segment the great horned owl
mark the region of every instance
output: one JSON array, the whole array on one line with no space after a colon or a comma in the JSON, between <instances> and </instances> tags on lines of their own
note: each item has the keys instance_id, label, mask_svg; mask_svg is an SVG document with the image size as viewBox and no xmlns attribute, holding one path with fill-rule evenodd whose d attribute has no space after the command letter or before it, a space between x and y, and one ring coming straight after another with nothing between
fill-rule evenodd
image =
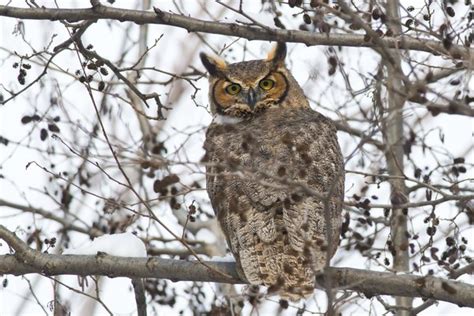
<instances>
[{"instance_id":1,"label":"great horned owl","mask_svg":"<svg viewBox=\"0 0 474 316\"><path fill-rule=\"evenodd\" d=\"M224 60L201 53L200 57L209 74L211 108L214 118L207 131L205 145L206 154L203 160L206 165L207 190L214 210L226 237L231 251L236 258L239 274L253 284L269 286L268 293L278 293L283 299L298 300L313 293L315 286L315 273L324 267L327 259L333 256L339 240L340 217L344 186L343 160L336 136L336 130L332 121L319 113L312 110L300 87L285 65L286 45L279 42L266 59L227 64Z\"/></svg>"}]
</instances>

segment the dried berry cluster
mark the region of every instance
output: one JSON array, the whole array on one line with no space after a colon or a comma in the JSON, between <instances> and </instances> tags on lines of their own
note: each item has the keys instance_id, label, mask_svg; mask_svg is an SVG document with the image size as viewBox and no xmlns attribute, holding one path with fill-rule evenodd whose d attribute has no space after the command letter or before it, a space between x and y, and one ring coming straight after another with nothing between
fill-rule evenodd
<instances>
[{"instance_id":1,"label":"dried berry cluster","mask_svg":"<svg viewBox=\"0 0 474 316\"><path fill-rule=\"evenodd\" d=\"M94 76L98 75L101 77L98 80L97 91L103 91L105 87L105 83L102 79L102 76L107 76L109 73L105 65L104 61L100 60L88 60L87 62L83 62L82 67L83 65L84 72L80 70L76 70L76 75L80 77L78 78L81 83L86 83L84 82L90 83L94 80ZM92 45L88 45L87 49L92 49ZM89 74L85 73L86 69L89 70Z\"/></svg>"},{"instance_id":2,"label":"dried berry cluster","mask_svg":"<svg viewBox=\"0 0 474 316\"><path fill-rule=\"evenodd\" d=\"M27 71L31 69L31 65L27 63L20 63L16 62L11 66L16 69L18 68L18 74L17 78L18 82L22 85L24 85L26 81L25 79L27 75Z\"/></svg>"},{"instance_id":3,"label":"dried berry cluster","mask_svg":"<svg viewBox=\"0 0 474 316\"><path fill-rule=\"evenodd\" d=\"M57 116L53 118L46 119L47 128L41 128L40 131L40 137L41 141L45 141L48 136L48 130L53 133L60 133L60 130L56 123L60 121L60 118L61 117ZM24 115L21 119L21 123L26 124L28 124L32 122L40 122L44 119L43 118L37 114L32 114L34 115Z\"/></svg>"}]
</instances>

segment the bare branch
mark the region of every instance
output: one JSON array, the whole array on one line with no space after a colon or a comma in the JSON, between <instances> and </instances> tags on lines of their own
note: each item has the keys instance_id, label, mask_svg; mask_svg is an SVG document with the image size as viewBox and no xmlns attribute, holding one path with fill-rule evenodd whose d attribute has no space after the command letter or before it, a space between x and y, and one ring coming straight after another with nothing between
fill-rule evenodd
<instances>
[{"instance_id":1,"label":"bare branch","mask_svg":"<svg viewBox=\"0 0 474 316\"><path fill-rule=\"evenodd\" d=\"M123 22L128 21L140 24L146 23L168 25L184 28L190 32L199 32L241 37L250 40L265 40L304 43L309 46L316 45L348 46L353 47L375 47L379 45L370 41L364 41L364 35L344 34L317 34L305 31L272 29L228 23L206 21L185 16L162 11L156 7L154 12L114 8L100 5L87 9L24 8L6 6L0 6L0 16L24 19L47 20L66 20L70 22L105 19L116 20ZM473 64L474 49L453 44L448 51L440 41L414 39L407 36L401 36L380 38L380 42L387 48L394 48L428 52L434 54L440 54L462 59Z\"/></svg>"},{"instance_id":2,"label":"bare branch","mask_svg":"<svg viewBox=\"0 0 474 316\"><path fill-rule=\"evenodd\" d=\"M387 106L388 116L383 122L384 126L384 139L387 144L387 150L385 154L389 174L393 176L402 176L405 170L404 161L403 141L404 137L403 124L403 109L406 101L403 83L405 76L402 67L401 51L393 49L390 53L393 62L384 62L388 77L387 84L388 102ZM391 202L395 205L392 211L390 227L391 238L395 249L393 268L400 272L409 270L409 260L407 229L408 221L403 209L397 205L406 203L408 199L407 188L403 179L389 179L391 194ZM398 0L391 0L385 2L388 19L388 26L394 34L398 36L402 33L400 13L400 5ZM408 309L412 307L412 299L403 296L395 297L396 304ZM397 314L401 316L408 316L407 310L399 310Z\"/></svg>"},{"instance_id":3,"label":"bare branch","mask_svg":"<svg viewBox=\"0 0 474 316\"><path fill-rule=\"evenodd\" d=\"M473 274L474 272L474 262L471 262L471 263L459 269L453 270L449 275L450 278L456 279L462 275L465 274Z\"/></svg>"},{"instance_id":4,"label":"bare branch","mask_svg":"<svg viewBox=\"0 0 474 316\"><path fill-rule=\"evenodd\" d=\"M92 228L82 227L72 223L72 221L69 221L63 217L56 215L52 212L39 208L21 204L15 203L1 199L0 200L0 205L9 208L16 209L21 211L40 215L45 218L56 222L63 226L63 230L71 230L92 236L93 237L97 237L103 234L101 231L96 228Z\"/></svg>"},{"instance_id":5,"label":"bare branch","mask_svg":"<svg viewBox=\"0 0 474 316\"><path fill-rule=\"evenodd\" d=\"M435 116L441 113L448 114L454 114L463 115L467 116L474 117L474 108L469 106L460 104L458 103L452 102L448 105L444 105L438 104L431 102L429 102L425 104L427 108L431 113L434 117Z\"/></svg>"},{"instance_id":6,"label":"bare branch","mask_svg":"<svg viewBox=\"0 0 474 316\"><path fill-rule=\"evenodd\" d=\"M143 280L139 278L132 278L132 283L134 290L135 294L135 298L137 306L137 314L140 316L147 316L146 303L145 289L144 287Z\"/></svg>"},{"instance_id":7,"label":"bare branch","mask_svg":"<svg viewBox=\"0 0 474 316\"><path fill-rule=\"evenodd\" d=\"M195 260L191 261L164 259L155 257L147 258L134 258L118 257L101 254L94 256L79 256L47 254L31 249L14 234L0 224L0 235L15 251L15 255L6 255L0 256L0 274L22 275L32 273L38 273L49 276L58 275L100 275L112 277L147 278L154 278L169 279L175 281L189 281L218 282L236 284L247 283L238 277L235 267L235 263L210 261L206 262L206 266ZM474 307L474 286L469 284L430 276L418 276L406 274L397 274L348 268L329 268L317 277L318 283L324 287L326 279L330 278L333 286L346 290L352 290L363 293L367 296L380 295L391 295L430 298L449 302L463 306Z\"/></svg>"},{"instance_id":8,"label":"bare branch","mask_svg":"<svg viewBox=\"0 0 474 316\"><path fill-rule=\"evenodd\" d=\"M0 256L0 274L22 275L32 273L38 273L49 276L58 275L100 275L112 277L128 277L169 279L173 281L194 281L239 284L247 283L239 278L235 269L235 263L209 261L205 263L213 269L211 270L196 261L189 261L154 258L129 258L104 255L90 256L66 256L45 254L30 250L34 253L33 257L34 261L23 262L12 255L6 255ZM402 275L349 268L330 268L317 278L320 285L324 285L325 276L332 278L333 286L346 290L353 290L363 293L367 296L380 295L394 295L429 298L449 302L463 306L474 307L474 286L460 282L429 276ZM230 276L232 278L224 278L222 274L215 273L214 270Z\"/></svg>"},{"instance_id":9,"label":"bare branch","mask_svg":"<svg viewBox=\"0 0 474 316\"><path fill-rule=\"evenodd\" d=\"M346 122L340 121L335 121L336 128L340 131L342 131L360 138L362 142L365 142L374 145L377 149L382 150L384 150L385 146L385 144L377 139L373 138L362 131L352 127L348 124Z\"/></svg>"}]
</instances>

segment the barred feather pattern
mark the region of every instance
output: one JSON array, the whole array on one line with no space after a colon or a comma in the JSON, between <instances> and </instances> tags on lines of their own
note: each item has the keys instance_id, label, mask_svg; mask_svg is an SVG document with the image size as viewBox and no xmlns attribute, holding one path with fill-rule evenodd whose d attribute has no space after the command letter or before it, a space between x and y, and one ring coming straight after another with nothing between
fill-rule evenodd
<instances>
[{"instance_id":1,"label":"barred feather pattern","mask_svg":"<svg viewBox=\"0 0 474 316\"><path fill-rule=\"evenodd\" d=\"M336 130L332 121L319 113L306 107L298 108L271 108L251 118L232 124L212 123L208 129L204 146L206 154L203 160L206 164L207 191L231 251L236 258L239 274L251 284L268 286L268 293L280 294L281 298L296 301L313 293L315 286L315 274L325 266L327 259L333 256L338 244L344 185L344 173L343 160L337 140ZM329 195L325 202L320 195Z\"/></svg>"}]
</instances>

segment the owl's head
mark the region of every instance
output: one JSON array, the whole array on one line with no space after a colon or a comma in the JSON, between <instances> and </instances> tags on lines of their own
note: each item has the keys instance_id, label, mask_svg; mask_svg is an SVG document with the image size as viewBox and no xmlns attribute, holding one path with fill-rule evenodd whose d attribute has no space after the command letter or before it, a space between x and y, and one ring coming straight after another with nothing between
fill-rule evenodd
<instances>
[{"instance_id":1,"label":"owl's head","mask_svg":"<svg viewBox=\"0 0 474 316\"><path fill-rule=\"evenodd\" d=\"M284 62L286 55L286 44L278 43L268 54L266 59L240 62L231 64L227 64L223 59L201 53L200 57L203 64L209 73L211 112L215 114L238 118L249 118L269 108L294 108L309 107L308 103L301 88L286 67Z\"/></svg>"}]
</instances>

